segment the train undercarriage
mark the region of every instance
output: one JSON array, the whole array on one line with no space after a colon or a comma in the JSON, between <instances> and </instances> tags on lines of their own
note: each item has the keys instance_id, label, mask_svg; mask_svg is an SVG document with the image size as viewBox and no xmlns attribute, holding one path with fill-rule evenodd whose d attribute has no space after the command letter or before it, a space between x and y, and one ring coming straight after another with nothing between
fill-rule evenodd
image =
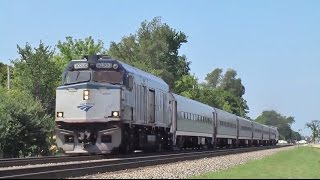
<instances>
[{"instance_id":1,"label":"train undercarriage","mask_svg":"<svg viewBox=\"0 0 320 180\"><path fill-rule=\"evenodd\" d=\"M58 146L62 148L65 153L70 154L84 154L91 153L89 154L120 153L130 153L136 150L149 151L168 150L172 149L173 136L170 132L170 128L135 125L131 125L118 122L96 123L71 123L57 122L57 126L55 130L57 137Z\"/></svg>"},{"instance_id":2,"label":"train undercarriage","mask_svg":"<svg viewBox=\"0 0 320 180\"><path fill-rule=\"evenodd\" d=\"M174 139L173 135L170 131L170 128L127 124L118 122L98 123L70 123L58 122L56 130L57 138L57 142L66 154L96 154L119 153L131 153L135 151L151 152L160 151L166 151L176 149L202 149L225 148L250 147L255 146L268 146L277 144L275 140L262 140L217 138L215 143L210 137L187 136L176 136L175 145L174 144Z\"/></svg>"}]
</instances>

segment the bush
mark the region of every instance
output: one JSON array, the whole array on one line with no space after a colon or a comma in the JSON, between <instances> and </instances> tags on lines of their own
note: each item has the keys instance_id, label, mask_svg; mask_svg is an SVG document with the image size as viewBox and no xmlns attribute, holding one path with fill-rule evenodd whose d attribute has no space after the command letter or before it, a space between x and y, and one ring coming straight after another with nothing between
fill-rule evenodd
<instances>
[{"instance_id":1,"label":"bush","mask_svg":"<svg viewBox=\"0 0 320 180\"><path fill-rule=\"evenodd\" d=\"M50 145L49 138L52 134L54 125L54 120L49 116L45 114L40 102L33 99L31 95L27 93L22 91L12 90L9 92L0 86L0 151L3 157L22 157L40 155L48 155Z\"/></svg>"}]
</instances>

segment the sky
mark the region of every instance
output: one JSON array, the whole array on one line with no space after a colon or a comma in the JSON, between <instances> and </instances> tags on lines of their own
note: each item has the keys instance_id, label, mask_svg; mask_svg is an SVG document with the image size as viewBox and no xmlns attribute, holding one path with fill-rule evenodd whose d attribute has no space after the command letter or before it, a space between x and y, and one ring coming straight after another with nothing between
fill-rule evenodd
<instances>
[{"instance_id":1,"label":"sky","mask_svg":"<svg viewBox=\"0 0 320 180\"><path fill-rule=\"evenodd\" d=\"M111 41L118 42L125 36L135 33L144 20L150 21L155 17L161 17L162 22L167 24L175 30L184 32L188 37L188 42L182 45L179 54L185 55L190 62L191 73L198 77L199 81L203 82L207 74L216 68L223 68L224 72L229 68L236 70L246 90L244 97L249 107L249 116L254 119L260 115L264 110L275 110L285 116L293 116L296 121L292 126L293 130L302 129L302 135L310 135L311 131L305 127L305 123L315 120L320 120L320 1L316 0L305 1L301 0L203 0L199 1L173 0L152 1L148 0L127 1L123 0L93 0L89 1L79 0L75 1L55 0L48 1L38 0L0 0L0 61L7 64L13 59L18 58L17 45L24 46L27 42L33 46L37 46L42 41L53 48L59 40L64 41L66 36L71 36L76 39L83 39L89 36L103 41L105 48L109 48Z\"/></svg>"}]
</instances>

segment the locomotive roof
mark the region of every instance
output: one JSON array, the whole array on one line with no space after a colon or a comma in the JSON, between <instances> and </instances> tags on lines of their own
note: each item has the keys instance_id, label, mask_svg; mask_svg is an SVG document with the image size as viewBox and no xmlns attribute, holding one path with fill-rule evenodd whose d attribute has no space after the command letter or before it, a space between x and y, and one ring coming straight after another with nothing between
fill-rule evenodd
<instances>
[{"instance_id":1,"label":"locomotive roof","mask_svg":"<svg viewBox=\"0 0 320 180\"><path fill-rule=\"evenodd\" d=\"M164 90L165 91L169 91L169 86L165 81L158 77L154 75L141 70L137 68L127 64L121 61L117 60L115 60L119 62L126 71L131 73L137 76L139 76L143 78L148 80L151 83L159 87L160 85L160 89Z\"/></svg>"},{"instance_id":2,"label":"locomotive roof","mask_svg":"<svg viewBox=\"0 0 320 180\"><path fill-rule=\"evenodd\" d=\"M169 90L169 86L165 81L160 78L156 76L141 70L137 68L127 64L119 60L114 59L108 56L102 55L92 55L90 56L84 56L84 58L79 60L72 60L69 64L67 68L68 69L69 67L73 67L74 64L78 62L89 62L94 64L100 62L117 62L125 71L130 73L134 75L135 78L139 79L138 77L142 78L139 80L142 81L151 87L155 87L164 91L168 92Z\"/></svg>"}]
</instances>

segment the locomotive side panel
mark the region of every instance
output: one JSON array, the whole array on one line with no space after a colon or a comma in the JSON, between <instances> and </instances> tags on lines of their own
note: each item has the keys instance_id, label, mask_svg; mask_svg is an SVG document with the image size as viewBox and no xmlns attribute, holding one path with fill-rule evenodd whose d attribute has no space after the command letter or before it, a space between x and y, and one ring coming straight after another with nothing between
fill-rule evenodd
<instances>
[{"instance_id":1,"label":"locomotive side panel","mask_svg":"<svg viewBox=\"0 0 320 180\"><path fill-rule=\"evenodd\" d=\"M162 112L159 111L159 118L157 119L157 123L160 127L162 125L165 126L171 126L172 122L173 111L172 107L173 108L172 104L174 100L171 95L170 93L162 92L163 91L159 92L162 94L162 103L160 103L161 109L162 107Z\"/></svg>"},{"instance_id":2,"label":"locomotive side panel","mask_svg":"<svg viewBox=\"0 0 320 180\"><path fill-rule=\"evenodd\" d=\"M122 93L122 98L123 100L121 101L122 105L121 103L122 111L121 109L122 115L121 117L124 122L128 122L129 123L133 122L135 113L134 110L135 102L134 90L128 91L130 90L123 90Z\"/></svg>"},{"instance_id":3,"label":"locomotive side panel","mask_svg":"<svg viewBox=\"0 0 320 180\"><path fill-rule=\"evenodd\" d=\"M168 85L161 79L157 77L133 67L126 64L122 62L122 65L133 78L133 87L132 91L130 95L131 99L134 103L132 103L132 123L134 124L151 126L170 127L171 123L170 113L173 113L170 104L170 98L167 97L170 95Z\"/></svg>"},{"instance_id":4,"label":"locomotive side panel","mask_svg":"<svg viewBox=\"0 0 320 180\"><path fill-rule=\"evenodd\" d=\"M140 85L135 84L135 104L134 108L135 110L134 123L137 124L146 124L147 122L147 116L146 118L147 112L147 100L146 87L144 87Z\"/></svg>"}]
</instances>

